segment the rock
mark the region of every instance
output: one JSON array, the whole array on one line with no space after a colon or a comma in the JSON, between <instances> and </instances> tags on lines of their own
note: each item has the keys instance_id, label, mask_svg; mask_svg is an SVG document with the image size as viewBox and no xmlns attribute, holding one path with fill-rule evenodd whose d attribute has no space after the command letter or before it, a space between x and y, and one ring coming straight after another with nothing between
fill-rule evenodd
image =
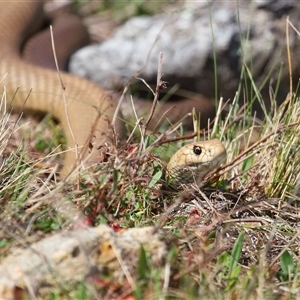
<instances>
[{"instance_id":1,"label":"rock","mask_svg":"<svg viewBox=\"0 0 300 300\"><path fill-rule=\"evenodd\" d=\"M166 244L160 240L160 233L155 233L154 228L150 227L146 228L134 228L121 231L117 233L113 231L109 226L101 225L95 228L59 233L55 234L40 241L24 249L16 249L0 263L0 299L16 299L16 295L22 291L23 294L28 292L31 297L38 295L43 297L48 289L62 286L67 283L77 283L85 280L89 275L98 276L103 275L103 270L118 271L123 270L120 266L120 261L130 259L130 264L126 263L128 270L131 274L136 266L141 246L142 245L148 253L152 264L157 266L161 265L166 254Z\"/></svg>"},{"instance_id":2,"label":"rock","mask_svg":"<svg viewBox=\"0 0 300 300\"><path fill-rule=\"evenodd\" d=\"M133 18L116 31L112 37L103 43L86 47L78 51L71 59L70 68L73 73L90 79L105 88L113 89L120 84L126 84L133 75L144 78L149 83L156 83L158 55L161 50L164 54L163 69L164 79L171 86L179 82L181 88L200 93L207 97L213 97L215 92L214 67L214 48L216 53L219 96L233 99L240 83L246 84L241 78L242 65L247 65L258 87L266 80L265 88L263 92L269 99L269 83L277 84L276 80L281 77L280 93L277 100L284 100L289 89L289 79L286 49L286 18L288 14L294 26L299 29L300 2L294 1L254 1L242 1L211 1L210 8L206 5L188 2L184 11L170 15L164 14L154 16L141 16ZM297 82L300 76L299 62L300 58L299 47L299 36L290 26L289 33L290 48L292 56L293 79ZM251 78L246 82L251 86Z\"/></svg>"}]
</instances>

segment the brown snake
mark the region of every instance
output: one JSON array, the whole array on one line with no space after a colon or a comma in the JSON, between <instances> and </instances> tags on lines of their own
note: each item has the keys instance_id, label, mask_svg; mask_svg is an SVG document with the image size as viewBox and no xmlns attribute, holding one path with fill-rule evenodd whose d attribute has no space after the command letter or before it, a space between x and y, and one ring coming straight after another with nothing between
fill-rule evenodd
<instances>
[{"instance_id":1,"label":"brown snake","mask_svg":"<svg viewBox=\"0 0 300 300\"><path fill-rule=\"evenodd\" d=\"M222 143L217 139L213 139L209 140L203 141L188 144L179 149L171 158L168 164L166 169L166 173L167 177L171 177L178 183L200 183L203 179L203 177L226 161L226 151Z\"/></svg>"},{"instance_id":2,"label":"brown snake","mask_svg":"<svg viewBox=\"0 0 300 300\"><path fill-rule=\"evenodd\" d=\"M42 20L43 14L42 1L32 2L14 2L0 1L0 53L1 61L0 65L1 79L7 74L1 85L6 87L8 103L12 100L12 108L23 108L44 113L50 113L61 122L67 141L67 145L70 150L66 152L64 165L61 172L63 176L67 175L72 169L77 161L82 160L86 166L101 160L101 147L106 143L113 144L110 124L115 110L115 104L112 98L97 86L89 81L62 72L62 78L65 89L65 100L68 112L69 122L66 116L61 84L57 72L29 64L22 60L20 56L20 50L24 40ZM78 155L76 155L75 140L78 146ZM30 95L25 103L26 98L30 91Z\"/></svg>"},{"instance_id":3,"label":"brown snake","mask_svg":"<svg viewBox=\"0 0 300 300\"><path fill-rule=\"evenodd\" d=\"M115 102L110 95L89 81L63 72L61 73L65 97L63 97L63 89L57 72L33 65L23 60L20 55L20 50L25 39L39 26L43 18L43 1L11 2L0 0L0 73L2 81L2 86L5 86L8 101L14 109L22 109L45 113L50 113L61 122L67 141L68 152L66 150L64 165L61 171L62 176L66 176L78 163L86 167L97 162L101 162L103 153L103 146L114 146L114 136L112 128L117 132L121 132L121 125L117 118L113 128L111 123L115 112ZM215 140L214 153L206 147L213 141L199 142L198 146L201 146L204 151L201 155L185 154L191 146L185 146L170 160L167 170L170 176L179 176L178 167L187 169L190 159L197 168L201 177L223 162L226 152L222 144ZM185 177L180 177L183 182Z\"/></svg>"}]
</instances>

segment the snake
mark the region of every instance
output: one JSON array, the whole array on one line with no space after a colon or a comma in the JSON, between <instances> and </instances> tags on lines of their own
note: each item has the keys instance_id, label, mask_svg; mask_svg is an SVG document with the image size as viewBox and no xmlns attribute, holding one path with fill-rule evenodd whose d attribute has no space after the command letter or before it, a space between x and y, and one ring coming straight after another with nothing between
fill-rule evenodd
<instances>
[{"instance_id":1,"label":"snake","mask_svg":"<svg viewBox=\"0 0 300 300\"><path fill-rule=\"evenodd\" d=\"M20 2L0 0L0 68L1 86L5 87L6 97L14 112L25 111L44 114L49 113L61 123L67 142L67 149L60 174L63 179L78 165L85 168L102 161L105 154L111 147L115 147L117 138L122 138L123 124L115 114L116 108L116 100L113 95L109 93L87 79L77 77L61 70L60 75L57 71L38 66L24 60L20 54L25 40L38 29L44 18L43 1L24 1ZM171 158L167 166L167 175L183 182L191 181L192 175L196 172L198 180L222 163L226 157L226 152L222 143L217 139L189 144L183 147Z\"/></svg>"},{"instance_id":2,"label":"snake","mask_svg":"<svg viewBox=\"0 0 300 300\"><path fill-rule=\"evenodd\" d=\"M220 140L216 139L211 139L187 144L179 149L170 159L167 165L166 170L166 174L167 180L174 180L178 184L182 183L187 184L197 182L195 183L200 183L208 173L219 166L226 161L227 154L224 146Z\"/></svg>"},{"instance_id":3,"label":"snake","mask_svg":"<svg viewBox=\"0 0 300 300\"><path fill-rule=\"evenodd\" d=\"M112 128L111 124L116 108L115 102L112 96L91 82L67 73L61 72L62 84L57 72L28 63L21 58L20 51L24 41L43 21L43 1L0 1L0 55L1 59L0 66L0 72L3 86L5 86L7 102L16 111L20 110L52 114L62 125L67 142L67 148L61 173L63 177L67 176L78 163L83 167L89 166L100 160L103 154L103 146L113 147L114 143L112 131L118 131L119 122L115 123L116 128Z\"/></svg>"}]
</instances>

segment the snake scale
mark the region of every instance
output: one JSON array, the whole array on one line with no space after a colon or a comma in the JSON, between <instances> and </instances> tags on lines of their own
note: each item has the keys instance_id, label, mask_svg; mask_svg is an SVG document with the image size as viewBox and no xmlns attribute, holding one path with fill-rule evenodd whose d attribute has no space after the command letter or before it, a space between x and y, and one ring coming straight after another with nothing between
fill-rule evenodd
<instances>
[{"instance_id":1,"label":"snake scale","mask_svg":"<svg viewBox=\"0 0 300 300\"><path fill-rule=\"evenodd\" d=\"M52 70L39 67L24 61L19 54L24 42L28 36L38 28L43 19L43 1L29 1L17 2L0 0L0 74L3 79L2 84L5 88L8 101L14 110L25 110L44 113L50 113L61 122L66 137L68 150L65 155L64 165L61 171L61 176L66 176L79 162L83 166L89 166L94 163L102 161L103 148L115 145L113 132L122 132L121 125L118 119L112 127L112 121L115 111L116 105L112 96L91 82L64 72L61 73L64 88L64 92L57 72ZM183 171L196 171L201 178L211 170L223 162L226 157L226 152L221 142L217 140L213 140L184 146L172 157L167 167L168 175L184 181L188 173Z\"/></svg>"}]
</instances>

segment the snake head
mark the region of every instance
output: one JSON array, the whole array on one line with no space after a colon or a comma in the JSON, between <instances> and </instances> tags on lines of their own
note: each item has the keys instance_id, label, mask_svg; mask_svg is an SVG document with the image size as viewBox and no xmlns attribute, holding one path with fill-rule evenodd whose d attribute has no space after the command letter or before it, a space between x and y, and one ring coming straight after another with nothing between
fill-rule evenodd
<instances>
[{"instance_id":1,"label":"snake head","mask_svg":"<svg viewBox=\"0 0 300 300\"><path fill-rule=\"evenodd\" d=\"M218 167L226 161L226 151L222 143L217 139L211 139L213 140L201 141L185 145L176 152L171 158L168 164L166 169L166 173L167 179L171 179L179 184L184 183L182 184L192 183L194 182L199 183L203 180L204 176L214 169Z\"/></svg>"}]
</instances>

